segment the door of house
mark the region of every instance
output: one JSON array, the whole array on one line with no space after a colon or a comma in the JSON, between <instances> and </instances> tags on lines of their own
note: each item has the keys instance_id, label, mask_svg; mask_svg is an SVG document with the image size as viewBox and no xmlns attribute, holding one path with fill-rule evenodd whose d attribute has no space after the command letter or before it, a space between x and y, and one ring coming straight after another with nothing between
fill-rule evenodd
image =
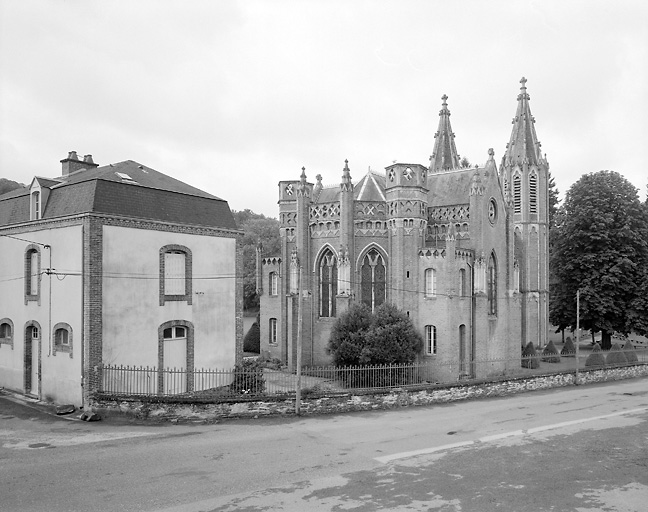
<instances>
[{"instance_id":1,"label":"door of house","mask_svg":"<svg viewBox=\"0 0 648 512\"><path fill-rule=\"evenodd\" d=\"M165 371L164 390L165 394L177 394L186 392L187 388L187 331L186 327L178 326L170 328L164 330L164 337L163 354Z\"/></svg>"},{"instance_id":2,"label":"door of house","mask_svg":"<svg viewBox=\"0 0 648 512\"><path fill-rule=\"evenodd\" d=\"M25 374L26 378L25 385L25 391L29 394L38 395L38 374L39 352L39 343L40 335L38 327L34 326L29 326L26 328L25 339Z\"/></svg>"}]
</instances>

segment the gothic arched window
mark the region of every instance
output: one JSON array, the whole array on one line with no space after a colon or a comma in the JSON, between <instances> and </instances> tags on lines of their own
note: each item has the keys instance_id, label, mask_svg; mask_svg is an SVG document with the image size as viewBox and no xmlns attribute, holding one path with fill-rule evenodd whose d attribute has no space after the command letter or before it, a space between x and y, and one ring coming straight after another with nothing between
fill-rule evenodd
<instances>
[{"instance_id":1,"label":"gothic arched window","mask_svg":"<svg viewBox=\"0 0 648 512\"><path fill-rule=\"evenodd\" d=\"M518 170L516 170L513 176L513 193L514 209L514 213L521 213L521 193L522 189L521 184L521 177Z\"/></svg>"},{"instance_id":2,"label":"gothic arched window","mask_svg":"<svg viewBox=\"0 0 648 512\"><path fill-rule=\"evenodd\" d=\"M337 268L337 261L335 256L331 250L327 249L321 257L319 267L319 281L320 317L336 317L335 299L337 294L338 275Z\"/></svg>"},{"instance_id":3,"label":"gothic arched window","mask_svg":"<svg viewBox=\"0 0 648 512\"><path fill-rule=\"evenodd\" d=\"M529 175L529 213L537 213L537 176L535 172L531 171Z\"/></svg>"},{"instance_id":4,"label":"gothic arched window","mask_svg":"<svg viewBox=\"0 0 648 512\"><path fill-rule=\"evenodd\" d=\"M491 254L489 258L487 270L487 286L488 308L488 313L492 315L497 315L497 265L494 254Z\"/></svg>"},{"instance_id":5,"label":"gothic arched window","mask_svg":"<svg viewBox=\"0 0 648 512\"><path fill-rule=\"evenodd\" d=\"M361 272L361 300L373 311L385 301L386 297L386 288L385 284L386 268L382 255L375 249L371 249L364 257L362 261Z\"/></svg>"}]
</instances>

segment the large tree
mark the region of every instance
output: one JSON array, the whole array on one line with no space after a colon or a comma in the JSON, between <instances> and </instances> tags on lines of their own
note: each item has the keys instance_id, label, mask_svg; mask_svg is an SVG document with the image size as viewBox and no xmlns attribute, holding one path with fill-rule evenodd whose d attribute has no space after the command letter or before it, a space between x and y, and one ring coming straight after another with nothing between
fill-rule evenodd
<instances>
[{"instance_id":1,"label":"large tree","mask_svg":"<svg viewBox=\"0 0 648 512\"><path fill-rule=\"evenodd\" d=\"M0 178L0 195L1 195L15 189L19 188L24 187L24 185L20 183L4 178Z\"/></svg>"},{"instance_id":2,"label":"large tree","mask_svg":"<svg viewBox=\"0 0 648 512\"><path fill-rule=\"evenodd\" d=\"M262 214L257 214L248 209L232 212L240 230L244 232L242 243L243 258L244 309L254 309L259 307L259 299L256 293L256 249L259 242L263 245L263 256L279 256L281 249L279 228L280 224L278 220L266 217Z\"/></svg>"},{"instance_id":3,"label":"large tree","mask_svg":"<svg viewBox=\"0 0 648 512\"><path fill-rule=\"evenodd\" d=\"M626 333L632 330L645 331L645 310L639 310L642 306L641 288L645 286L645 268L648 263L648 214L639 199L637 189L617 172L601 171L582 176L567 192L564 203L559 210L553 239L551 260L553 283L550 305L550 320L561 329L576 326L576 292L580 289L580 324L582 328L602 331L602 348L609 349L611 345L611 334L615 331Z\"/></svg>"}]
</instances>

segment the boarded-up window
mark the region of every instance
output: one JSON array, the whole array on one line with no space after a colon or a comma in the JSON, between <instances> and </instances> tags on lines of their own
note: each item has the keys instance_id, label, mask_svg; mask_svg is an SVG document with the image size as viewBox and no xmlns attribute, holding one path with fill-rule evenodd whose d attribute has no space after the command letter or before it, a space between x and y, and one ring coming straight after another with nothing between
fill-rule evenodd
<instances>
[{"instance_id":1,"label":"boarded-up window","mask_svg":"<svg viewBox=\"0 0 648 512\"><path fill-rule=\"evenodd\" d=\"M185 254L181 252L167 252L165 255L165 270L164 274L165 284L165 295L185 295Z\"/></svg>"}]
</instances>

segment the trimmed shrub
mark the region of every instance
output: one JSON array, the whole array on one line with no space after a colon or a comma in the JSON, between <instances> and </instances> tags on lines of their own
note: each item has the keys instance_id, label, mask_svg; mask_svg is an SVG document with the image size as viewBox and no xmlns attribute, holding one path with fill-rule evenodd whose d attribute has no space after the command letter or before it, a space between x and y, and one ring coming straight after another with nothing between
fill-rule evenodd
<instances>
[{"instance_id":1,"label":"trimmed shrub","mask_svg":"<svg viewBox=\"0 0 648 512\"><path fill-rule=\"evenodd\" d=\"M568 336L560 354L563 356L571 356L575 355L576 349L574 344L572 341L571 337Z\"/></svg>"},{"instance_id":2,"label":"trimmed shrub","mask_svg":"<svg viewBox=\"0 0 648 512\"><path fill-rule=\"evenodd\" d=\"M265 380L263 376L263 368L257 360L244 360L242 364L236 365L234 369L234 381L229 385L230 392L241 394L255 394L262 393L265 389Z\"/></svg>"},{"instance_id":3,"label":"trimmed shrub","mask_svg":"<svg viewBox=\"0 0 648 512\"><path fill-rule=\"evenodd\" d=\"M532 342L529 342L524 348L522 352L522 359L521 364L523 368L536 369L540 367L540 361L534 346Z\"/></svg>"},{"instance_id":4,"label":"trimmed shrub","mask_svg":"<svg viewBox=\"0 0 648 512\"><path fill-rule=\"evenodd\" d=\"M605 357L601 350L599 343L595 343L593 347L592 351L588 356L585 363L585 367L605 367L606 363Z\"/></svg>"},{"instance_id":5,"label":"trimmed shrub","mask_svg":"<svg viewBox=\"0 0 648 512\"><path fill-rule=\"evenodd\" d=\"M608 353L606 357L606 363L609 365L614 365L627 364L628 361L626 355L619 344L615 342Z\"/></svg>"},{"instance_id":6,"label":"trimmed shrub","mask_svg":"<svg viewBox=\"0 0 648 512\"><path fill-rule=\"evenodd\" d=\"M561 359L558 351L553 342L554 341L550 341L543 350L542 355L542 361L552 363L559 363Z\"/></svg>"},{"instance_id":7,"label":"trimmed shrub","mask_svg":"<svg viewBox=\"0 0 648 512\"><path fill-rule=\"evenodd\" d=\"M638 357L635 351L634 344L633 346L632 342L628 339L624 345L623 348L624 353L626 357L628 363L631 363L638 362Z\"/></svg>"},{"instance_id":8,"label":"trimmed shrub","mask_svg":"<svg viewBox=\"0 0 648 512\"><path fill-rule=\"evenodd\" d=\"M244 352L256 353L256 354L260 353L260 330L258 322L255 321L250 328L246 334L244 338L243 346Z\"/></svg>"}]
</instances>

